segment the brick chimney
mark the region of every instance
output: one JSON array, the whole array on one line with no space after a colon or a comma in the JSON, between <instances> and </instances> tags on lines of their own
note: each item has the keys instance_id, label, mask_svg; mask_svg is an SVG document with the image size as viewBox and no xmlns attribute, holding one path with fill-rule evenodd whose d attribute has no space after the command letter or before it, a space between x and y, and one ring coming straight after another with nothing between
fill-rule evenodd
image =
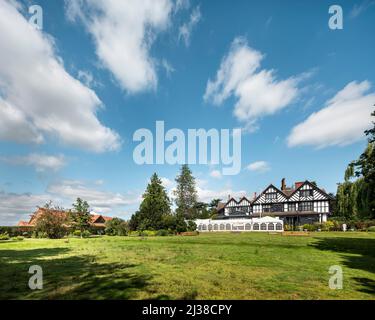
<instances>
[{"instance_id":1,"label":"brick chimney","mask_svg":"<svg viewBox=\"0 0 375 320\"><path fill-rule=\"evenodd\" d=\"M286 180L284 177L281 181L281 189L283 192L286 188Z\"/></svg>"}]
</instances>

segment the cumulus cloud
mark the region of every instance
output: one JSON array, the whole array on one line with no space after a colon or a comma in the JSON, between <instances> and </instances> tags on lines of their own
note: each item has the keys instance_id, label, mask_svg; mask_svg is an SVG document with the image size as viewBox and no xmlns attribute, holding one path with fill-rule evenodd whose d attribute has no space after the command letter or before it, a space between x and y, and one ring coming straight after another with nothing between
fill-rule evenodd
<instances>
[{"instance_id":1,"label":"cumulus cloud","mask_svg":"<svg viewBox=\"0 0 375 320\"><path fill-rule=\"evenodd\" d=\"M30 219L30 215L34 212L37 206L43 206L46 202L50 200L50 196L46 194L39 194L39 195L27 193L18 194L16 193L7 193L3 191L0 191L0 225L16 225L20 220L24 220L28 221Z\"/></svg>"},{"instance_id":2,"label":"cumulus cloud","mask_svg":"<svg viewBox=\"0 0 375 320\"><path fill-rule=\"evenodd\" d=\"M257 161L248 165L247 168L250 171L261 173L263 173L268 171L271 169L269 163L265 161Z\"/></svg>"},{"instance_id":3,"label":"cumulus cloud","mask_svg":"<svg viewBox=\"0 0 375 320\"><path fill-rule=\"evenodd\" d=\"M101 181L90 182L77 180L64 180L50 184L45 192L41 194L21 193L11 193L0 190L0 225L15 225L21 220L29 220L31 214L35 211L37 206L42 206L50 200L55 204L65 208L71 208L77 197L80 197L88 202L92 211L101 214L108 214L114 216L123 216L125 219L130 217L124 213L123 209L135 209L139 204L141 200L141 194L137 192L120 193L103 190Z\"/></svg>"},{"instance_id":4,"label":"cumulus cloud","mask_svg":"<svg viewBox=\"0 0 375 320\"><path fill-rule=\"evenodd\" d=\"M205 102L209 101L216 105L221 105L224 101L230 97L235 97L237 101L234 110L234 114L239 121L243 122L250 131L249 127L255 125L257 119L263 116L270 115L286 107L295 101L299 93L298 86L299 81L307 76L293 77L283 80L277 79L275 70L270 70L260 69L264 55L258 51L248 46L247 41L240 36L233 41L229 52L224 58L216 75L216 79L208 81L204 98Z\"/></svg>"},{"instance_id":5,"label":"cumulus cloud","mask_svg":"<svg viewBox=\"0 0 375 320\"><path fill-rule=\"evenodd\" d=\"M0 157L0 160L13 165L22 165L31 166L35 168L37 172L51 171L57 171L66 165L66 158L62 155L58 155L58 156L42 154L33 153L26 156L16 156L12 157L8 156L4 156Z\"/></svg>"},{"instance_id":6,"label":"cumulus cloud","mask_svg":"<svg viewBox=\"0 0 375 320\"><path fill-rule=\"evenodd\" d=\"M197 189L199 201L205 202L209 202L214 199L220 199L225 202L228 198L229 197L240 198L246 195L246 191L242 190L239 191L233 190L230 188L226 188L218 190L214 190L206 188L197 187Z\"/></svg>"},{"instance_id":7,"label":"cumulus cloud","mask_svg":"<svg viewBox=\"0 0 375 320\"><path fill-rule=\"evenodd\" d=\"M158 34L166 30L170 23L173 4L171 0L129 0L125 1L111 0L66 0L66 13L69 20L74 21L80 20L92 36L94 41L97 55L102 65L112 73L121 87L128 92L134 93L155 88L157 84L156 61L150 54L151 48Z\"/></svg>"},{"instance_id":8,"label":"cumulus cloud","mask_svg":"<svg viewBox=\"0 0 375 320\"><path fill-rule=\"evenodd\" d=\"M47 190L48 194L57 195L71 203L78 197L86 200L90 205L93 210L102 213L111 212L113 209L125 206L139 203L141 200L141 195L133 193L126 194L110 192L104 190L98 189L98 185L94 183L89 185L83 181L75 180L63 180L63 181L51 184Z\"/></svg>"},{"instance_id":9,"label":"cumulus cloud","mask_svg":"<svg viewBox=\"0 0 375 320\"><path fill-rule=\"evenodd\" d=\"M29 23L18 11L19 6L12 6L13 2L0 1L0 70L0 140L6 140L29 143L29 142L42 143L47 136L58 139L64 144L97 152L118 149L120 144L118 134L102 125L95 114L102 105L95 92L67 73L60 58L55 54L53 38L39 31Z\"/></svg>"},{"instance_id":10,"label":"cumulus cloud","mask_svg":"<svg viewBox=\"0 0 375 320\"><path fill-rule=\"evenodd\" d=\"M337 145L341 146L351 144L364 138L364 131L372 126L371 117L371 113L374 109L375 97L375 92L368 93L372 85L368 81L358 82L353 81L348 84L331 99L326 102L325 106L319 111L312 114L304 121L293 128L287 139L288 145L292 147L303 145L309 145L321 148Z\"/></svg>"},{"instance_id":11,"label":"cumulus cloud","mask_svg":"<svg viewBox=\"0 0 375 320\"><path fill-rule=\"evenodd\" d=\"M189 19L187 22L180 26L178 39L183 41L186 47L190 46L190 41L192 32L195 27L199 22L200 21L202 16L201 13L199 5L198 7L194 8L190 15Z\"/></svg>"}]
</instances>

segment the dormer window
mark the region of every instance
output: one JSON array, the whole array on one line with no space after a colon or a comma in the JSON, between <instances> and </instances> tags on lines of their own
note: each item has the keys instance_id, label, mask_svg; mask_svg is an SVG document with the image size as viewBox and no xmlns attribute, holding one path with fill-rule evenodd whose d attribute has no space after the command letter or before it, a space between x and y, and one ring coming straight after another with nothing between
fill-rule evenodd
<instances>
[{"instance_id":1,"label":"dormer window","mask_svg":"<svg viewBox=\"0 0 375 320\"><path fill-rule=\"evenodd\" d=\"M267 201L268 200L273 200L277 199L277 193L275 192L271 192L273 193L266 193L265 197Z\"/></svg>"},{"instance_id":2,"label":"dormer window","mask_svg":"<svg viewBox=\"0 0 375 320\"><path fill-rule=\"evenodd\" d=\"M300 190L300 197L309 197L313 196L313 190L311 189L307 190Z\"/></svg>"}]
</instances>

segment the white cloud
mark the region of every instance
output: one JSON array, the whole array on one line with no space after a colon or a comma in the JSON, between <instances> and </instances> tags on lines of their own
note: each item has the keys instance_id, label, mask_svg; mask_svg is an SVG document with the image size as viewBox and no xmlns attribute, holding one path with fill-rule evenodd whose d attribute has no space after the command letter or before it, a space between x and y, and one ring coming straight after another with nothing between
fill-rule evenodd
<instances>
[{"instance_id":1,"label":"white cloud","mask_svg":"<svg viewBox=\"0 0 375 320\"><path fill-rule=\"evenodd\" d=\"M217 73L215 80L208 81L204 97L205 101L210 101L216 105L220 105L229 97L234 96L237 100L234 110L234 113L238 120L245 123L247 130L251 131L250 127L255 125L256 120L263 116L273 114L294 102L298 95L298 90L297 86L300 81L308 76L307 74L297 77L292 77L285 80L277 80L275 74L275 70L259 70L261 66L261 62L264 58L263 54L248 46L245 39L238 37L232 43L229 53L225 56Z\"/></svg>"},{"instance_id":2,"label":"white cloud","mask_svg":"<svg viewBox=\"0 0 375 320\"><path fill-rule=\"evenodd\" d=\"M164 69L166 73L167 77L170 77L173 72L175 72L175 70L173 66L165 59L162 59L161 64L161 65Z\"/></svg>"},{"instance_id":3,"label":"white cloud","mask_svg":"<svg viewBox=\"0 0 375 320\"><path fill-rule=\"evenodd\" d=\"M66 200L65 203L72 203L78 197L79 197L87 201L93 210L102 213L111 212L113 209L121 207L140 203L141 199L141 194L131 193L126 194L110 192L99 189L96 183L88 185L85 182L77 180L64 180L60 182L51 184L46 191L50 194L56 195Z\"/></svg>"},{"instance_id":4,"label":"white cloud","mask_svg":"<svg viewBox=\"0 0 375 320\"><path fill-rule=\"evenodd\" d=\"M350 18L355 18L359 16L360 14L364 12L372 6L375 5L375 1L365 0L360 4L355 4L349 14Z\"/></svg>"},{"instance_id":5,"label":"white cloud","mask_svg":"<svg viewBox=\"0 0 375 320\"><path fill-rule=\"evenodd\" d=\"M103 66L111 72L119 83L120 87L129 92L134 93L155 88L157 84L156 64L154 59L149 53L156 36L169 27L173 4L171 0L128 0L124 1L112 0L83 0L79 1L73 0L66 0L66 7L67 17L72 21L81 20L88 31L93 37L96 49L96 53Z\"/></svg>"},{"instance_id":6,"label":"white cloud","mask_svg":"<svg viewBox=\"0 0 375 320\"><path fill-rule=\"evenodd\" d=\"M375 97L375 92L366 94L370 90L371 86L367 80L362 82L352 82L347 85L330 100L326 102L326 106L319 111L312 114L304 121L293 128L287 139L288 145L291 147L302 145L311 145L320 148L336 145L341 146L351 144L364 138L364 131L372 126L371 113L374 109Z\"/></svg>"},{"instance_id":7,"label":"white cloud","mask_svg":"<svg viewBox=\"0 0 375 320\"><path fill-rule=\"evenodd\" d=\"M26 143L31 142L42 143L47 136L57 138L64 144L98 152L118 149L120 144L118 135L110 129L102 125L95 114L102 105L95 92L74 78L65 71L61 58L55 55L53 38L37 30L7 1L0 1L0 70L0 139Z\"/></svg>"},{"instance_id":8,"label":"white cloud","mask_svg":"<svg viewBox=\"0 0 375 320\"><path fill-rule=\"evenodd\" d=\"M8 193L0 190L0 225L16 225L21 220L29 220L30 216L35 210L37 206L42 206L50 200L55 204L65 208L71 208L77 197L80 197L88 202L93 211L100 214L108 214L125 218L129 218L129 215L124 213L123 208L130 208L135 209L139 204L141 200L141 194L136 192L120 193L110 192L100 189L96 180L92 183L76 180L64 180L52 184L48 187L46 192L42 194L36 194L24 193L20 194L14 193Z\"/></svg>"},{"instance_id":9,"label":"white cloud","mask_svg":"<svg viewBox=\"0 0 375 320\"><path fill-rule=\"evenodd\" d=\"M179 29L179 34L178 38L179 40L183 40L186 47L190 45L191 34L196 25L198 24L201 19L202 15L201 14L200 7L198 6L192 11L188 22L184 23Z\"/></svg>"},{"instance_id":10,"label":"white cloud","mask_svg":"<svg viewBox=\"0 0 375 320\"><path fill-rule=\"evenodd\" d=\"M175 186L175 181L171 180L170 179L165 177L161 177L160 179L162 183L163 186L167 189L169 189Z\"/></svg>"},{"instance_id":11,"label":"white cloud","mask_svg":"<svg viewBox=\"0 0 375 320\"><path fill-rule=\"evenodd\" d=\"M13 165L25 165L34 167L38 172L42 172L51 170L56 172L66 165L66 158L62 155L55 156L51 155L33 153L26 156L20 156L10 157L8 156L0 157L0 160L9 163Z\"/></svg>"},{"instance_id":12,"label":"white cloud","mask_svg":"<svg viewBox=\"0 0 375 320\"><path fill-rule=\"evenodd\" d=\"M213 170L210 172L210 176L213 178L219 179L223 177L222 176L221 171L217 170Z\"/></svg>"},{"instance_id":13,"label":"white cloud","mask_svg":"<svg viewBox=\"0 0 375 320\"><path fill-rule=\"evenodd\" d=\"M24 220L28 221L30 219L30 215L34 212L37 206L43 206L46 202L50 200L50 196L45 194L36 195L28 193L19 194L13 193L7 193L3 191L0 191L0 225L16 225L20 220Z\"/></svg>"},{"instance_id":14,"label":"white cloud","mask_svg":"<svg viewBox=\"0 0 375 320\"><path fill-rule=\"evenodd\" d=\"M269 163L268 163L265 161L257 161L248 165L247 168L250 171L261 173L263 173L268 171L271 169Z\"/></svg>"},{"instance_id":15,"label":"white cloud","mask_svg":"<svg viewBox=\"0 0 375 320\"><path fill-rule=\"evenodd\" d=\"M227 188L219 190L215 190L204 188L202 188L198 186L197 189L198 197L199 201L205 202L209 202L214 199L221 199L225 202L228 198L228 196L238 198L240 198L246 195L246 191L242 190L238 191L232 190L231 188Z\"/></svg>"}]
</instances>

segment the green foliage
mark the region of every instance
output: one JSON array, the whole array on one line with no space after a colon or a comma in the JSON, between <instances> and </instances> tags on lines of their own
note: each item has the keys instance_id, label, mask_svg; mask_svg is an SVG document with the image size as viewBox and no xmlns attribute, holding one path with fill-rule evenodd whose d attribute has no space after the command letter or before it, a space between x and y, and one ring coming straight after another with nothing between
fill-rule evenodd
<instances>
[{"instance_id":1,"label":"green foliage","mask_svg":"<svg viewBox=\"0 0 375 320\"><path fill-rule=\"evenodd\" d=\"M187 231L195 231L197 230L197 226L195 222L191 220L189 220L187 224Z\"/></svg>"},{"instance_id":2,"label":"green foliage","mask_svg":"<svg viewBox=\"0 0 375 320\"><path fill-rule=\"evenodd\" d=\"M57 239L61 238L65 236L67 232L67 228L66 226L68 221L66 215L61 213L63 209L52 205L51 201L44 206L44 209L36 221L35 230L37 237L46 237L52 239Z\"/></svg>"},{"instance_id":3,"label":"green foliage","mask_svg":"<svg viewBox=\"0 0 375 320\"><path fill-rule=\"evenodd\" d=\"M168 230L162 229L160 231L159 229L156 233L156 236L168 236L170 233L169 234Z\"/></svg>"},{"instance_id":4,"label":"green foliage","mask_svg":"<svg viewBox=\"0 0 375 320\"><path fill-rule=\"evenodd\" d=\"M72 234L73 236L77 237L81 237L82 232L79 230L74 230Z\"/></svg>"},{"instance_id":5,"label":"green foliage","mask_svg":"<svg viewBox=\"0 0 375 320\"><path fill-rule=\"evenodd\" d=\"M3 233L5 234L0 234L0 241L5 241L10 239L10 237L8 233Z\"/></svg>"},{"instance_id":6,"label":"green foliage","mask_svg":"<svg viewBox=\"0 0 375 320\"><path fill-rule=\"evenodd\" d=\"M23 241L24 239L24 237L20 236L18 236L11 239L13 239L19 241Z\"/></svg>"},{"instance_id":7,"label":"green foliage","mask_svg":"<svg viewBox=\"0 0 375 320\"><path fill-rule=\"evenodd\" d=\"M195 182L195 178L193 176L191 171L187 165L182 165L180 173L177 177L176 180L177 185L174 194L176 198L175 201L177 207L176 210L176 215L181 215L187 219L194 219L197 215L197 194Z\"/></svg>"},{"instance_id":8,"label":"green foliage","mask_svg":"<svg viewBox=\"0 0 375 320\"><path fill-rule=\"evenodd\" d=\"M84 230L81 235L83 238L89 238L91 236L91 232L88 230Z\"/></svg>"},{"instance_id":9,"label":"green foliage","mask_svg":"<svg viewBox=\"0 0 375 320\"><path fill-rule=\"evenodd\" d=\"M113 219L105 222L105 233L106 235L115 236L125 236L128 234L129 228L129 224L125 221L119 218L115 218Z\"/></svg>"},{"instance_id":10,"label":"green foliage","mask_svg":"<svg viewBox=\"0 0 375 320\"><path fill-rule=\"evenodd\" d=\"M359 158L359 159L349 164L346 170L344 183L339 184L337 192L337 201L336 214L348 218L358 217L363 219L368 217L375 218L375 123L372 129L365 132L368 137L368 144L365 150ZM375 112L371 114L375 117Z\"/></svg>"},{"instance_id":11,"label":"green foliage","mask_svg":"<svg viewBox=\"0 0 375 320\"><path fill-rule=\"evenodd\" d=\"M151 179L143 196L143 200L138 211L131 217L129 224L130 230L143 230L150 229L157 230L163 227L162 224L163 217L171 213L170 205L170 201L161 180L155 172L151 178Z\"/></svg>"},{"instance_id":12,"label":"green foliage","mask_svg":"<svg viewBox=\"0 0 375 320\"><path fill-rule=\"evenodd\" d=\"M76 201L73 205L73 210L71 210L70 214L70 218L72 222L73 227L81 231L81 235L82 237L84 231L89 229L90 228L91 216L89 210L89 204L85 201L78 197Z\"/></svg>"},{"instance_id":13,"label":"green foliage","mask_svg":"<svg viewBox=\"0 0 375 320\"><path fill-rule=\"evenodd\" d=\"M375 232L375 226L372 226L368 228L367 231L370 232Z\"/></svg>"}]
</instances>

